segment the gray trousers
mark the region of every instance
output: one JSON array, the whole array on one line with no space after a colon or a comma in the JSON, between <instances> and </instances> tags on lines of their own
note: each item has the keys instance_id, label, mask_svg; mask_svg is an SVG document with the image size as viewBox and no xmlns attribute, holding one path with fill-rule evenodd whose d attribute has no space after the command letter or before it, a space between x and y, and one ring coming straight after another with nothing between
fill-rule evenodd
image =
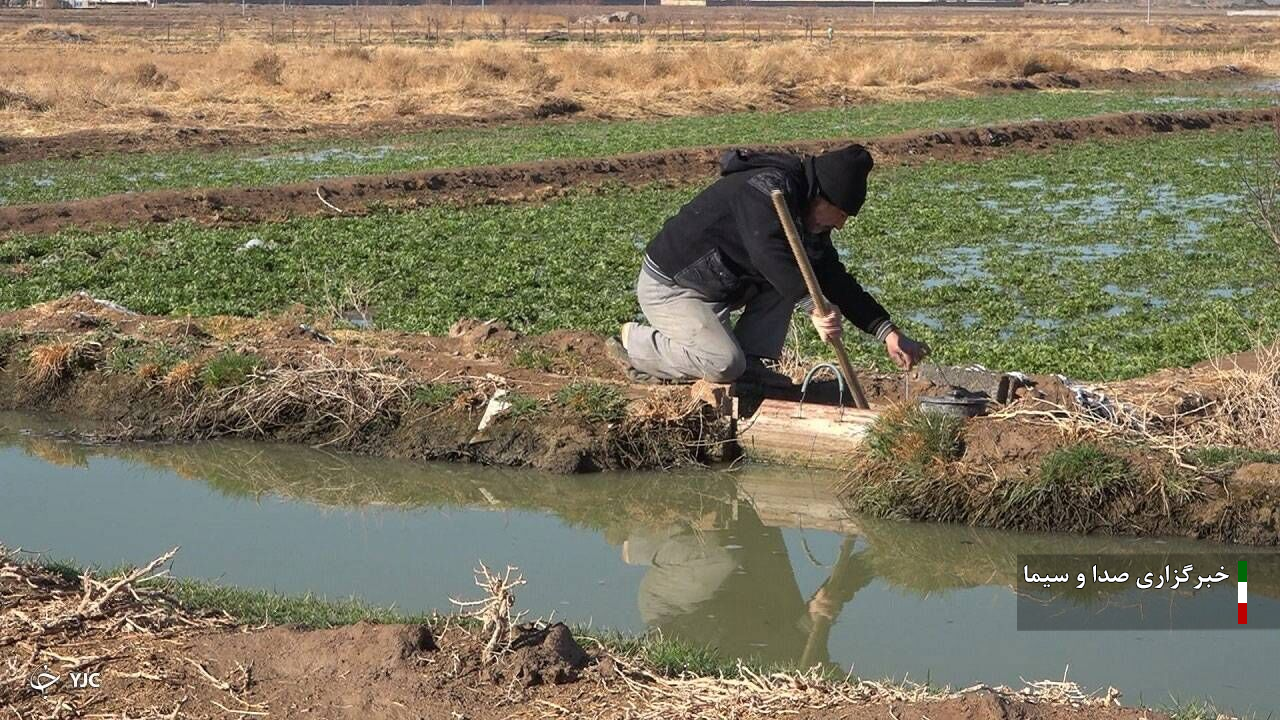
<instances>
[{"instance_id":1,"label":"gray trousers","mask_svg":"<svg viewBox=\"0 0 1280 720\"><path fill-rule=\"evenodd\" d=\"M660 379L683 381L706 379L712 382L732 382L744 373L747 355L775 359L779 357L789 329L794 303L787 303L773 288L765 288L747 299L736 325L730 324L730 313L738 308L723 302L714 302L695 291L663 283L642 269L637 280L636 293L648 325L637 325L630 331L626 348L633 367Z\"/></svg>"}]
</instances>

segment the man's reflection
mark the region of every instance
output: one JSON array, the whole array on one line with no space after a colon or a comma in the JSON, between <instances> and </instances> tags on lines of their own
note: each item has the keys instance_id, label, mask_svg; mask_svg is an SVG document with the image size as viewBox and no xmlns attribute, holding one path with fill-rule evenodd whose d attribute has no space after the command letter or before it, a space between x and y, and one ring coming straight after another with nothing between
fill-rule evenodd
<instances>
[{"instance_id":1,"label":"man's reflection","mask_svg":"<svg viewBox=\"0 0 1280 720\"><path fill-rule=\"evenodd\" d=\"M724 655L806 665L829 663L828 636L841 607L874 578L869 568L853 550L853 539L845 539L828 580L806 601L796 581L780 528L765 527L751 506L741 503L692 522L634 531L623 544L623 561L649 567L639 587L638 608L645 623L671 636L715 647Z\"/></svg>"}]
</instances>

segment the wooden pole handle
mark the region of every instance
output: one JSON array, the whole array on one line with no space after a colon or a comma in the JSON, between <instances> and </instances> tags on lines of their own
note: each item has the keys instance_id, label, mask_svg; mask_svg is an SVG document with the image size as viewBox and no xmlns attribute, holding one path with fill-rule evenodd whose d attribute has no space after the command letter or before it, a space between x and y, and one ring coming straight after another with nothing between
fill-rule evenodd
<instances>
[{"instance_id":1,"label":"wooden pole handle","mask_svg":"<svg viewBox=\"0 0 1280 720\"><path fill-rule=\"evenodd\" d=\"M775 190L770 193L773 204L802 275L817 314L828 315L830 310L804 248L798 232L786 203L785 195L779 190ZM849 385L856 407L860 409L869 409L869 405L848 356L846 348L837 340L832 339L829 343L835 351L839 367Z\"/></svg>"}]
</instances>

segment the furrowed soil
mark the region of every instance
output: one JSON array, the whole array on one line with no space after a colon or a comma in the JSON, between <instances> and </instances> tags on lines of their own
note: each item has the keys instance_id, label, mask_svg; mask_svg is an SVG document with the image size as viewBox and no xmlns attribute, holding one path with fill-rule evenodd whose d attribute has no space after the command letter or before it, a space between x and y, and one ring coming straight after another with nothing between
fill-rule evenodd
<instances>
[{"instance_id":1,"label":"furrowed soil","mask_svg":"<svg viewBox=\"0 0 1280 720\"><path fill-rule=\"evenodd\" d=\"M719 157L729 147L703 147L613 157L403 173L391 175L327 179L323 181L264 187L140 192L54 203L0 207L0 233L51 233L66 228L106 228L189 219L210 225L241 225L308 215L359 214L381 206L404 209L443 203L469 205L544 201L575 189L613 183L631 185L660 182L682 185L715 176ZM1005 153L1046 149L1062 143L1108 138L1140 137L1166 132L1228 130L1278 121L1280 109L1266 109L1114 114L1068 121L1046 121L911 133L862 141L882 164L916 163L932 159L973 159ZM818 153L851 141L827 140L758 148L800 153Z\"/></svg>"},{"instance_id":2,"label":"furrowed soil","mask_svg":"<svg viewBox=\"0 0 1280 720\"><path fill-rule=\"evenodd\" d=\"M155 153L185 150L223 150L233 148L247 148L292 141L363 138L449 128L557 122L596 117L592 114L550 102L529 109L483 115L419 114L409 118L397 118L360 123L211 127L159 124L128 131L108 130L86 130L62 134L25 137L0 135L0 165L36 160L80 158L119 153ZM964 90L978 92L1097 88L1193 82L1237 81L1250 75L1244 70L1231 65L1197 71L1128 70L1123 68L1039 73L1028 76L973 81ZM788 107L796 110L823 107L810 104L797 104Z\"/></svg>"},{"instance_id":3,"label":"furrowed soil","mask_svg":"<svg viewBox=\"0 0 1280 720\"><path fill-rule=\"evenodd\" d=\"M980 687L958 692L889 687L855 680L838 683L819 678L772 678L767 689L708 678L668 678L634 658L617 655L592 642L580 642L564 624L518 626L498 653L486 652L486 634L445 619L418 625L360 623L327 629L241 626L221 614L189 609L164 589L137 577L96 581L17 562L0 554L0 596L7 611L0 623L0 653L11 660L0 680L0 702L21 717L76 716L202 718L244 717L321 718L472 718L476 719L570 717L617 718L751 718L784 714L804 720L821 718L1060 719L1112 720L1168 717L1158 711L1120 707L1111 696L1066 702L1035 693ZM36 658L54 658L45 666L60 672L68 666L99 674L102 687L71 692L58 686L41 695L26 682L42 669Z\"/></svg>"}]
</instances>

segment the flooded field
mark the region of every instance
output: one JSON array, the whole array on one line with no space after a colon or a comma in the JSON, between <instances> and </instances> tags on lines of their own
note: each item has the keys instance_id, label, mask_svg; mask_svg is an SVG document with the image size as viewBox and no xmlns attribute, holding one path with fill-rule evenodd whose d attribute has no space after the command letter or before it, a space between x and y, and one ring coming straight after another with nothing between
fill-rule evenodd
<instances>
[{"instance_id":1,"label":"flooded field","mask_svg":"<svg viewBox=\"0 0 1280 720\"><path fill-rule=\"evenodd\" d=\"M7 544L101 566L144 562L175 544L183 546L173 572L233 585L340 598L351 596L410 612L451 611L450 597L467 596L475 562L518 565L530 581L518 597L523 608L578 624L635 632L655 629L735 655L796 664L829 663L864 677L889 677L957 686L1066 676L1092 689L1113 685L1125 691L1125 704L1167 705L1173 700L1210 697L1220 708L1265 716L1280 710L1272 687L1280 651L1272 631L1015 632L1016 557L1017 553L1201 550L1212 546L1187 542L1002 533L965 528L872 521L847 515L826 488L831 478L751 465L731 472L608 474L578 478L471 466L405 463L332 454L298 447L224 442L187 446L84 446L57 439L42 421L30 415L0 415L0 524Z\"/></svg>"}]
</instances>

